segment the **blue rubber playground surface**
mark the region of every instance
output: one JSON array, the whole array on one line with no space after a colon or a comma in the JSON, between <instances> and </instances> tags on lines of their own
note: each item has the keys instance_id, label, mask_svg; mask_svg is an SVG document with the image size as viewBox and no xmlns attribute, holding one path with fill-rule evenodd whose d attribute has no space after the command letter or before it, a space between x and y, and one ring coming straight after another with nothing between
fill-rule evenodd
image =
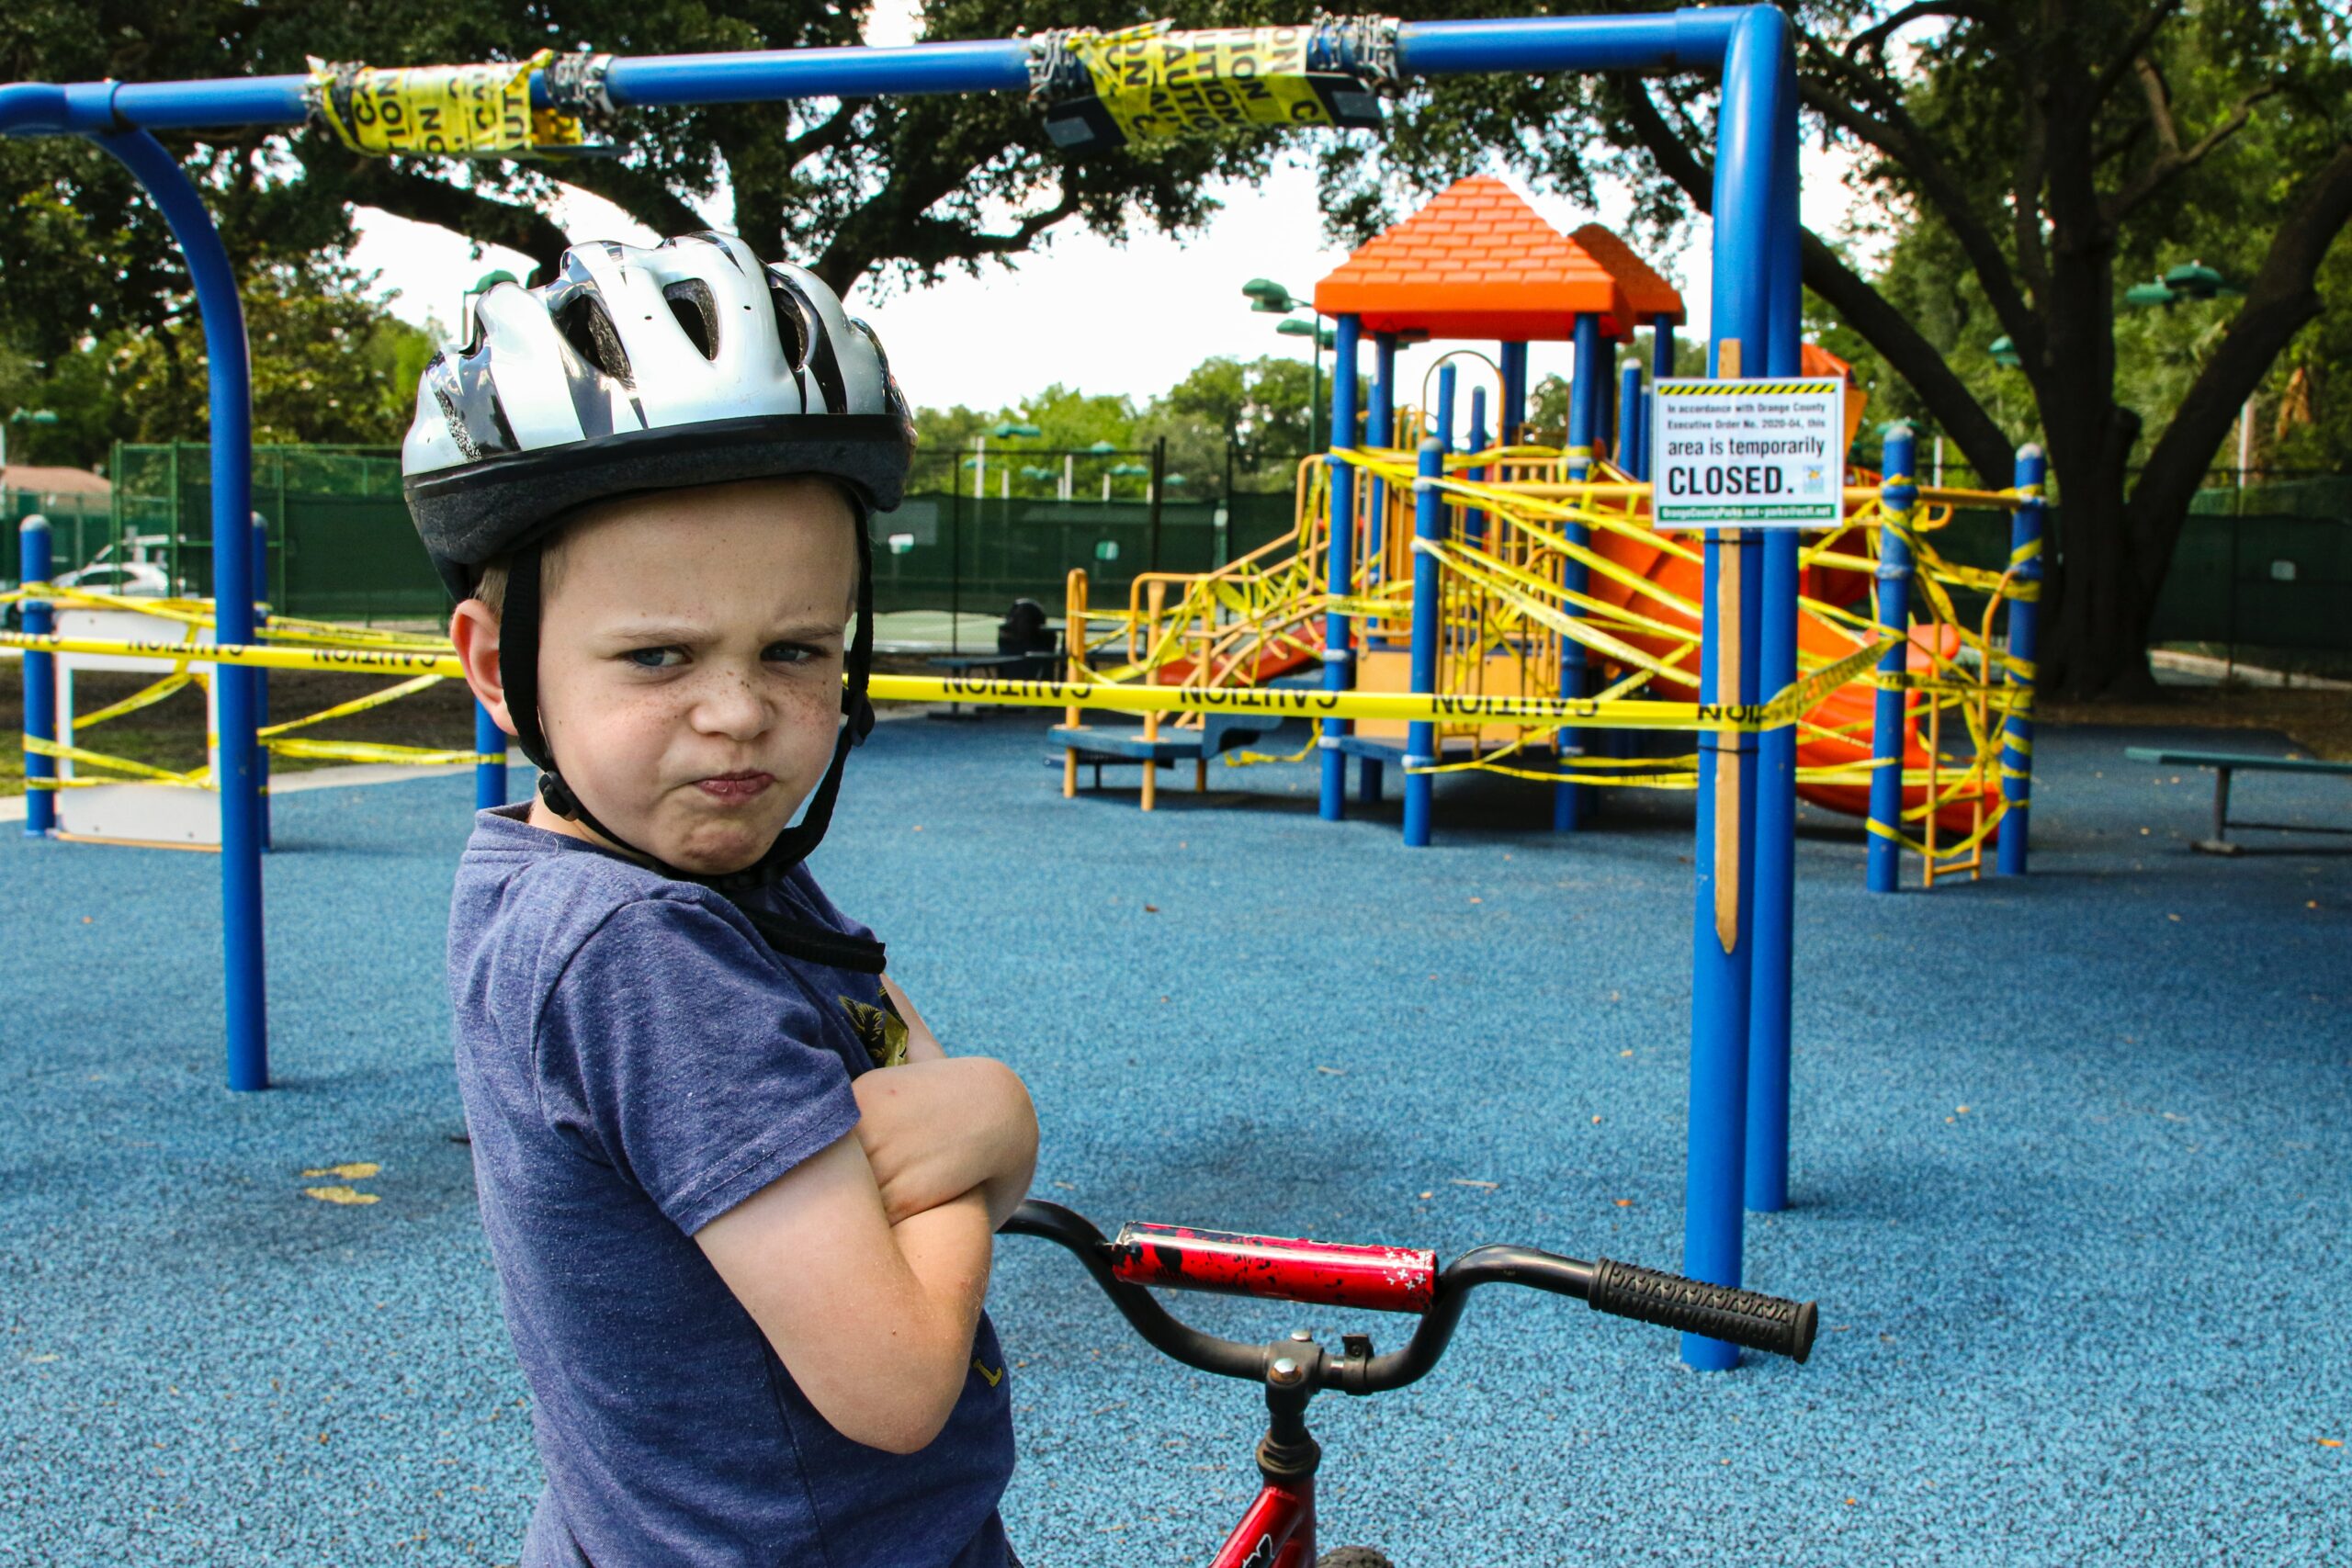
<instances>
[{"instance_id":1,"label":"blue rubber playground surface","mask_svg":"<svg viewBox=\"0 0 2352 1568\"><path fill-rule=\"evenodd\" d=\"M1881 898L1863 893L1860 824L1805 811L1799 844L1793 1208L1749 1222L1748 1283L1820 1300L1824 1332L1807 1367L1756 1359L1728 1375L1683 1371L1673 1336L1525 1292L1480 1292L1445 1362L1420 1385L1367 1401L1319 1398L1327 1548L1362 1540L1417 1564L2319 1562L2352 1562L2351 1235L2352 856L2268 835L2233 862L2199 856L2211 779L2126 761L2125 744L2198 743L2188 732L2062 728L2040 740L2032 876ZM12 972L0 1040L0 1563L512 1563L539 1479L475 1206L447 1043L441 950L451 866L470 824L470 780L458 776L284 797L266 874L274 1091L222 1091L216 863L201 855L0 840L0 942ZM1623 795L1584 834L1541 831L1539 791L1448 778L1431 851L1401 848L1395 798L1341 827L1317 821L1306 765L1214 771L1205 803L1177 786L1146 817L1129 788L1063 801L1035 716L998 713L975 723L886 722L854 762L820 876L891 943L893 969L953 1048L1000 1054L1033 1086L1046 1136L1037 1191L1091 1214L1460 1250L1500 1240L1674 1267L1679 1256L1691 874L1688 798ZM1204 1562L1250 1492L1261 1404L1251 1389L1175 1369L1139 1345L1058 1249L1017 1237L1001 1243L991 1305L1014 1367L1023 1459L1004 1511L1032 1567ZM1187 1297L1171 1304L1227 1334L1364 1328L1392 1346L1403 1320ZM2240 816L2345 823L2345 781L2240 776ZM304 1191L339 1184L379 1201L336 1205Z\"/></svg>"}]
</instances>

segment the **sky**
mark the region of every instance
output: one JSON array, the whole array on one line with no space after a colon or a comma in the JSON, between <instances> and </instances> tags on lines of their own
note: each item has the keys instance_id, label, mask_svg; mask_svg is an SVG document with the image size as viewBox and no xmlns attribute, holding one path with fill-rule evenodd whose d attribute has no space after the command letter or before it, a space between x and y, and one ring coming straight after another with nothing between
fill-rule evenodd
<instances>
[{"instance_id":1,"label":"sky","mask_svg":"<svg viewBox=\"0 0 2352 1568\"><path fill-rule=\"evenodd\" d=\"M1057 382L1089 393L1130 395L1139 403L1167 389L1208 355L1307 355L1307 340L1276 335L1273 317L1251 313L1240 287L1252 277L1271 277L1302 298L1346 256L1322 241L1312 171L1284 166L1261 184L1217 188L1222 208L1204 231L1183 241L1140 232L1123 246L1077 231L1057 232L1047 248L974 277L957 274L911 294L854 288L847 307L874 325L911 401L940 408L960 403L992 412ZM499 265L523 272L525 257L491 246L479 260L468 242L447 231L362 208L355 262L391 292L394 313L416 322L458 322L463 288ZM570 188L551 216L571 239L651 243L660 237L607 202ZM1843 159L1808 149L1803 169L1804 220L1817 232L1838 232L1851 202ZM1685 333L1703 333L1708 310L1710 225L1700 219L1679 254L1646 257L1682 290L1691 317ZM1510 184L1563 232L1591 220L1623 230L1626 203L1604 197L1597 210ZM870 37L883 44L912 40L911 10L894 0L878 0ZM1400 352L1400 387L1416 389L1444 345ZM1568 370L1567 345L1536 344L1530 352L1533 378Z\"/></svg>"}]
</instances>

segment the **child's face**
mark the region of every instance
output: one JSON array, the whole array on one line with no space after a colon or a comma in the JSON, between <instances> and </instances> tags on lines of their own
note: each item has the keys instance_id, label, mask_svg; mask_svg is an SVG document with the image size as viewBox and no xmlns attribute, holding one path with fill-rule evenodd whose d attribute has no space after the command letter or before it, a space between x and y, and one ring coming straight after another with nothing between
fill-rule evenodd
<instances>
[{"instance_id":1,"label":"child's face","mask_svg":"<svg viewBox=\"0 0 2352 1568\"><path fill-rule=\"evenodd\" d=\"M834 749L841 713L845 630L855 588L854 516L842 494L823 479L754 480L618 499L594 506L568 527L548 560L538 667L541 721L565 780L593 815L632 845L685 871L715 875L745 868L768 849L822 776ZM586 829L535 808L534 822L585 837Z\"/></svg>"}]
</instances>

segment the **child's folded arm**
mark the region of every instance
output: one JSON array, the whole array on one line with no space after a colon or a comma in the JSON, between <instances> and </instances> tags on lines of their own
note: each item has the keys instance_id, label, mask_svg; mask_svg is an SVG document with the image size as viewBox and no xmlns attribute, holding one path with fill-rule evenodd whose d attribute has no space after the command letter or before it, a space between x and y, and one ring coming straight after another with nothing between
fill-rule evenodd
<instances>
[{"instance_id":1,"label":"child's folded arm","mask_svg":"<svg viewBox=\"0 0 2352 1568\"><path fill-rule=\"evenodd\" d=\"M889 975L886 974L880 979L882 987L909 1030L907 1061L913 1062L939 1059L946 1055L944 1048L906 994Z\"/></svg>"},{"instance_id":2,"label":"child's folded arm","mask_svg":"<svg viewBox=\"0 0 2352 1568\"><path fill-rule=\"evenodd\" d=\"M1034 1108L1021 1080L1003 1064L983 1057L937 1057L863 1074L852 1085L861 1113L858 1134L892 1224L978 1190L986 1202L993 1224L1001 1224L1025 1196L1036 1163L1037 1132Z\"/></svg>"},{"instance_id":3,"label":"child's folded arm","mask_svg":"<svg viewBox=\"0 0 2352 1568\"><path fill-rule=\"evenodd\" d=\"M749 1313L811 1404L842 1435L872 1448L909 1454L927 1446L944 1427L964 1387L989 1275L993 1218L978 1191L928 1209L893 1226L858 1139L846 1135L695 1233L696 1241L725 1284Z\"/></svg>"}]
</instances>

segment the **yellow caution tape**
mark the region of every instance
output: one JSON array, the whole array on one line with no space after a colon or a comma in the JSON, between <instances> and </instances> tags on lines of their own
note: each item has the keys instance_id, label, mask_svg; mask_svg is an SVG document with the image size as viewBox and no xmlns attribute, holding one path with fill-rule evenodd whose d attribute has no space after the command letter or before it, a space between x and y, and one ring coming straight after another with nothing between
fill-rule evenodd
<instances>
[{"instance_id":1,"label":"yellow caution tape","mask_svg":"<svg viewBox=\"0 0 2352 1568\"><path fill-rule=\"evenodd\" d=\"M132 778L68 779L27 779L28 788L43 789L84 787L136 781L181 787L209 788L209 764L181 773L138 761L27 735L21 738L23 750L28 754L73 761L82 766L97 768L129 775Z\"/></svg>"},{"instance_id":2,"label":"yellow caution tape","mask_svg":"<svg viewBox=\"0 0 2352 1568\"><path fill-rule=\"evenodd\" d=\"M521 62L385 69L311 60L311 84L318 112L346 147L361 154L485 157L526 155L538 149L577 147L586 140L582 122L576 116L531 107L531 78L554 60L554 51L547 48Z\"/></svg>"},{"instance_id":3,"label":"yellow caution tape","mask_svg":"<svg viewBox=\"0 0 2352 1568\"><path fill-rule=\"evenodd\" d=\"M311 715L266 727L256 731L257 737L266 740L288 734L295 730L366 711L437 684L446 677L428 673Z\"/></svg>"},{"instance_id":4,"label":"yellow caution tape","mask_svg":"<svg viewBox=\"0 0 2352 1568\"><path fill-rule=\"evenodd\" d=\"M1085 28L1046 34L1032 47L1033 97L1046 101L1047 132L1060 147L1088 152L1120 141L1145 141L1236 126L1376 126L1381 122L1374 85L1390 73L1385 63L1372 57L1384 47L1379 24L1324 17L1313 25L1174 31L1165 19L1106 33ZM1310 51L1323 31L1352 29L1363 41L1352 52L1361 63L1351 69L1310 69ZM1385 47L1393 53L1393 22Z\"/></svg>"},{"instance_id":5,"label":"yellow caution tape","mask_svg":"<svg viewBox=\"0 0 2352 1568\"><path fill-rule=\"evenodd\" d=\"M505 761L505 753L484 754L465 749L445 750L369 742L313 740L298 737L264 742L273 754L313 760L380 763L412 766L432 766Z\"/></svg>"},{"instance_id":6,"label":"yellow caution tape","mask_svg":"<svg viewBox=\"0 0 2352 1568\"><path fill-rule=\"evenodd\" d=\"M166 676L130 696L90 714L75 716L73 728L78 732L161 702L200 678L183 670Z\"/></svg>"}]
</instances>

